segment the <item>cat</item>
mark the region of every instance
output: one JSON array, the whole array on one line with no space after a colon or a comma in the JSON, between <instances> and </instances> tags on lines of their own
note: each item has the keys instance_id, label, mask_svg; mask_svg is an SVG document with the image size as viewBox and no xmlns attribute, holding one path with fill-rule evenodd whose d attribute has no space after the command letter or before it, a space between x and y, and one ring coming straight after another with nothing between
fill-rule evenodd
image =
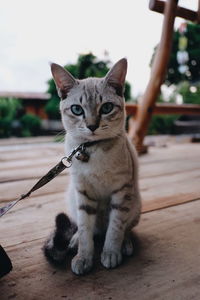
<instances>
[{"instance_id":1,"label":"cat","mask_svg":"<svg viewBox=\"0 0 200 300\"><path fill-rule=\"evenodd\" d=\"M65 144L66 155L70 153L74 148L83 143L87 145L84 153L87 159L73 159L73 163L70 169L70 182L66 196L67 206L67 214L61 213L56 218L56 230L47 241L44 247L45 253L51 260L59 262L63 260L68 250L77 247L77 254L72 258L71 269L75 274L80 275L87 273L92 269L94 253L94 234L105 234L105 240L101 256L101 264L108 269L117 267L122 261L123 255L133 255L134 246L130 237L131 228L139 222L141 207L141 200L138 182L138 164L136 151L126 135L125 126L125 104L123 95L127 68L127 61L124 57L113 66L104 78L90 78L79 80L75 79L67 70L56 64L51 64L51 71L61 100L60 108L63 125L66 131Z\"/></svg>"}]
</instances>

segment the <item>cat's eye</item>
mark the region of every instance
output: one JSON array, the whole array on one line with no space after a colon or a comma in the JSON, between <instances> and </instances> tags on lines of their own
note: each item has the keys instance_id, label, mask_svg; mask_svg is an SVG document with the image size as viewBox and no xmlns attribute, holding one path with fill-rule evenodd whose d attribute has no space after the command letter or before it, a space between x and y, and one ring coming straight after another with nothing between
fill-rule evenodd
<instances>
[{"instance_id":1,"label":"cat's eye","mask_svg":"<svg viewBox=\"0 0 200 300\"><path fill-rule=\"evenodd\" d=\"M114 104L111 102L107 102L105 103L101 106L100 113L102 114L106 114L110 113L113 109L114 108Z\"/></svg>"},{"instance_id":2,"label":"cat's eye","mask_svg":"<svg viewBox=\"0 0 200 300\"><path fill-rule=\"evenodd\" d=\"M84 112L83 108L79 105L72 105L71 108L72 113L75 115L79 116L83 114L84 114Z\"/></svg>"}]
</instances>

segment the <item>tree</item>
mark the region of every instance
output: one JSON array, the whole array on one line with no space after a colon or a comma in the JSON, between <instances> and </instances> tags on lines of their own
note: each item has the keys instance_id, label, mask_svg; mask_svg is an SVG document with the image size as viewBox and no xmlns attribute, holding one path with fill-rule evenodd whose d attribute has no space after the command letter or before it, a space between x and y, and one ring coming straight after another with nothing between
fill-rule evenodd
<instances>
[{"instance_id":1,"label":"tree","mask_svg":"<svg viewBox=\"0 0 200 300\"><path fill-rule=\"evenodd\" d=\"M174 31L173 38L172 49L170 57L165 80L165 84L168 85L173 84L177 84L182 81L186 80L192 83L196 82L200 80L200 25L191 23L187 23L187 27L186 31L184 35L187 39L187 46L186 51L188 52L189 58L187 64L189 68L189 72L186 72L186 74L181 74L178 69L179 65L177 59L177 53L179 49L179 42L181 35L178 29ZM154 52L151 59L150 66L152 64L155 54L157 47L155 47Z\"/></svg>"},{"instance_id":2,"label":"tree","mask_svg":"<svg viewBox=\"0 0 200 300\"><path fill-rule=\"evenodd\" d=\"M9 137L12 133L12 124L15 119L18 112L21 107L21 103L18 99L8 98L0 98L0 138L5 137Z\"/></svg>"},{"instance_id":3,"label":"tree","mask_svg":"<svg viewBox=\"0 0 200 300\"><path fill-rule=\"evenodd\" d=\"M200 25L195 24L191 23L187 23L186 26L181 27L186 30L181 31L180 28L174 31L173 38L172 49L168 65L165 79L164 84L168 86L173 84L174 88L169 101L171 102L175 102L178 96L182 99L183 103L191 103L200 104L200 38ZM174 121L180 116L172 115L157 115L152 117L151 123L149 127L149 134L174 134ZM188 70L184 73L180 73L179 68L180 66L177 60L177 54L179 50L188 52L188 58L184 64L188 65ZM152 64L155 54L157 47L155 47L151 60L150 65ZM164 102L162 93L157 100L160 102Z\"/></svg>"},{"instance_id":4,"label":"tree","mask_svg":"<svg viewBox=\"0 0 200 300\"><path fill-rule=\"evenodd\" d=\"M89 77L104 77L108 71L110 62L109 60L100 60L95 56L91 53L87 54L83 54L79 55L78 60L76 64L69 64L64 67L76 78L79 79L83 79ZM46 106L46 111L50 119L60 119L59 106L60 99L58 98L56 87L53 79L48 80L48 88L47 92L51 94L51 98ZM131 96L131 87L130 85L127 81L125 84L125 91L124 95L126 100L130 100Z\"/></svg>"},{"instance_id":5,"label":"tree","mask_svg":"<svg viewBox=\"0 0 200 300\"><path fill-rule=\"evenodd\" d=\"M200 104L200 83L198 83L194 85L189 85L191 84L187 81L182 81L182 82L178 84L176 89L175 92L175 96L178 94L182 96L183 103L185 103L192 104L190 103L196 104Z\"/></svg>"}]
</instances>

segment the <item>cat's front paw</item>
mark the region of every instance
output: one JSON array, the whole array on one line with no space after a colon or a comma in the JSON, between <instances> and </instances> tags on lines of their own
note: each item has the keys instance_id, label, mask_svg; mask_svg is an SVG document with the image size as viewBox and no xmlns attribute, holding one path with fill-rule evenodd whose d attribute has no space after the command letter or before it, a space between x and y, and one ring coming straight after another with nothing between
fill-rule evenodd
<instances>
[{"instance_id":1,"label":"cat's front paw","mask_svg":"<svg viewBox=\"0 0 200 300\"><path fill-rule=\"evenodd\" d=\"M103 250L102 254L101 255L101 262L104 267L108 269L117 267L117 266L121 264L122 260L122 255L120 251Z\"/></svg>"},{"instance_id":2,"label":"cat's front paw","mask_svg":"<svg viewBox=\"0 0 200 300\"><path fill-rule=\"evenodd\" d=\"M71 268L74 274L75 273L77 275L82 275L87 273L92 269L93 263L93 258L85 258L81 257L77 254L72 260L71 264Z\"/></svg>"}]
</instances>

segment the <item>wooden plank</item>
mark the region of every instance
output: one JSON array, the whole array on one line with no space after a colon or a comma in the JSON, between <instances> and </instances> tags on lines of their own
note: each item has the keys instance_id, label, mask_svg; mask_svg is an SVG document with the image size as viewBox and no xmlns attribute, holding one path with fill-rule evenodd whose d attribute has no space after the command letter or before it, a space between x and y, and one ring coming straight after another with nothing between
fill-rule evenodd
<instances>
[{"instance_id":1,"label":"wooden plank","mask_svg":"<svg viewBox=\"0 0 200 300\"><path fill-rule=\"evenodd\" d=\"M141 188L141 192L144 204L143 211L149 211L158 209L179 204L187 202L192 201L199 198L199 190L200 174L199 169L196 170L188 171L184 173L165 175L167 176L161 176L154 178L148 178L142 179L140 184Z\"/></svg>"},{"instance_id":2,"label":"wooden plank","mask_svg":"<svg viewBox=\"0 0 200 300\"><path fill-rule=\"evenodd\" d=\"M33 150L42 149L53 149L64 146L62 142L41 143L37 143L37 141L36 140L34 144L34 142L30 144L25 144L27 143L21 144L23 143L10 144L6 145L2 144L1 139L0 142L0 153L2 153L2 155L5 151L8 152L18 152L26 150L31 150L34 152Z\"/></svg>"},{"instance_id":3,"label":"wooden plank","mask_svg":"<svg viewBox=\"0 0 200 300\"><path fill-rule=\"evenodd\" d=\"M140 179L140 186L142 197L143 208L143 212L154 210L187 202L193 201L199 197L199 180L200 178L199 169L198 169L185 172L181 172L177 174L160 175L156 178L152 176L147 177ZM26 190L37 181L31 180L25 180L27 181L1 184L0 187L1 194L0 197L0 201L1 205L6 202L16 199L20 195L25 192L24 184L27 187ZM67 187L68 181L65 175L59 177L41 189L33 193L30 199L24 200L23 203L30 201L38 197L43 196L49 197L49 195L59 193L65 191Z\"/></svg>"},{"instance_id":4,"label":"wooden plank","mask_svg":"<svg viewBox=\"0 0 200 300\"><path fill-rule=\"evenodd\" d=\"M22 168L19 172L19 168L12 170L7 170L0 173L0 183L11 182L15 181L26 180L35 179L35 181L39 180L39 178L43 176L53 167L58 163L58 159L57 161L53 161L52 163L42 164L40 165L30 166L27 168ZM63 174L65 173L61 173L61 177Z\"/></svg>"},{"instance_id":5,"label":"wooden plank","mask_svg":"<svg viewBox=\"0 0 200 300\"><path fill-rule=\"evenodd\" d=\"M181 144L169 145L165 147L159 147L161 148L155 147L150 147L147 155L141 156L139 157L140 167L144 164L148 164L166 162L166 164L170 163L171 162L176 162L176 160L182 159L183 163L184 164L186 160L189 160L193 158L199 161L200 145L200 144L196 143L197 144L188 143L190 144Z\"/></svg>"},{"instance_id":6,"label":"wooden plank","mask_svg":"<svg viewBox=\"0 0 200 300\"><path fill-rule=\"evenodd\" d=\"M44 175L45 174L60 161L63 156L59 155L50 156L46 156L46 155L42 158L39 157L34 159L28 160L30 159L24 160L8 161L1 163L0 168L0 183L10 181L26 180L27 179L38 178Z\"/></svg>"},{"instance_id":7,"label":"wooden plank","mask_svg":"<svg viewBox=\"0 0 200 300\"><path fill-rule=\"evenodd\" d=\"M4 246L9 247L15 244L24 243L31 240L36 240L47 236L51 229L54 225L54 220L56 215L60 212L65 211L64 192L59 193L54 193L47 195L42 195L39 197L30 197L30 198L20 202L10 211L2 218L1 229L1 240L4 235ZM6 239L7 232L9 232L9 239ZM48 214L48 222L44 221ZM14 231L13 228L13 224L15 224ZM4 231L5 227L7 229Z\"/></svg>"},{"instance_id":8,"label":"wooden plank","mask_svg":"<svg viewBox=\"0 0 200 300\"><path fill-rule=\"evenodd\" d=\"M53 136L47 136L29 137L13 137L0 139L0 147L3 146L23 145L32 144L37 144L44 145L42 144L47 143L49 144L54 143L56 138L63 135L61 134L63 133L58 133L57 135Z\"/></svg>"},{"instance_id":9,"label":"wooden plank","mask_svg":"<svg viewBox=\"0 0 200 300\"><path fill-rule=\"evenodd\" d=\"M143 212L145 212L160 209L166 207L177 205L183 203L192 201L199 197L199 186L200 176L199 169L176 174L172 174L155 177L150 177L144 178L140 180L140 186L142 198L143 208ZM21 194L26 192L31 187L35 184L36 180L24 180L26 181L18 182L4 183L0 185L0 202L2 206L6 202L16 199ZM65 176L59 176L50 183L43 187L39 190L33 193L30 199L46 195L47 198L50 195L62 192L66 190L68 182L68 178ZM30 201L29 199L23 201Z\"/></svg>"},{"instance_id":10,"label":"wooden plank","mask_svg":"<svg viewBox=\"0 0 200 300\"><path fill-rule=\"evenodd\" d=\"M192 10L182 7L178 6L176 12L176 16L184 19L189 20L193 22L198 22L198 13ZM165 2L167 1L154 0L150 0L149 5L149 9L156 12L160 13L164 13L165 6Z\"/></svg>"},{"instance_id":11,"label":"wooden plank","mask_svg":"<svg viewBox=\"0 0 200 300\"><path fill-rule=\"evenodd\" d=\"M152 112L152 114L164 114L164 115L168 114L172 114L183 115L183 114L188 115L199 115L200 113L200 105L190 104L185 104L179 105L175 104L163 103L161 104L157 103L154 108ZM139 104L131 103L126 103L126 111L127 115L133 116L134 115L137 113L138 105Z\"/></svg>"},{"instance_id":12,"label":"wooden plank","mask_svg":"<svg viewBox=\"0 0 200 300\"><path fill-rule=\"evenodd\" d=\"M27 180L12 182L1 183L0 186L0 203L3 203L14 200L20 196L22 194L26 193L31 188L32 188L36 181L35 179L29 179L31 180ZM49 183L38 190L34 192L34 196L48 195L51 194L64 191L66 188L69 180L68 176L58 175L56 178ZM67 171L63 171L64 174L65 173Z\"/></svg>"},{"instance_id":13,"label":"wooden plank","mask_svg":"<svg viewBox=\"0 0 200 300\"><path fill-rule=\"evenodd\" d=\"M45 155L42 157L38 156L37 158L31 159L19 159L11 161L7 161L1 162L0 167L0 172L3 173L7 170L8 171L10 172L16 170L20 170L24 169L28 170L28 168L36 167L36 165L39 169L39 166L42 170L43 166L50 165L52 165L59 161L60 160L62 156L54 155Z\"/></svg>"},{"instance_id":14,"label":"wooden plank","mask_svg":"<svg viewBox=\"0 0 200 300\"><path fill-rule=\"evenodd\" d=\"M182 173L186 173L195 170L200 170L200 159L198 160L195 158L189 160L183 161L182 157L181 159L172 159L167 165L166 161L156 162L154 162L150 164L145 164L141 165L140 170L140 178L142 179L146 178L150 178L161 176L177 175L177 177ZM155 178L153 179L156 180Z\"/></svg>"},{"instance_id":15,"label":"wooden plank","mask_svg":"<svg viewBox=\"0 0 200 300\"><path fill-rule=\"evenodd\" d=\"M32 146L31 148L27 147L21 147L20 145L20 148L16 147L10 147L6 150L5 147L1 147L0 156L0 162L8 161L21 160L33 159L38 158L51 156L62 155L63 157L64 151L64 146L62 145L57 145L55 144L54 146L50 146L46 145L43 147L34 147Z\"/></svg>"},{"instance_id":16,"label":"wooden plank","mask_svg":"<svg viewBox=\"0 0 200 300\"><path fill-rule=\"evenodd\" d=\"M140 184L143 198L143 210L147 211L181 203L191 201L197 198L199 189L198 184L198 170L200 161L199 158L199 144L190 144L188 145L176 145L161 149L153 148L151 152L145 157L139 158L142 162L140 170L141 180ZM20 195L28 190L31 186L35 184L38 176L43 175L48 171L49 167L47 166L33 170L29 170L23 169L18 172L16 170L6 174L9 176L8 180L19 180L20 178L27 179L20 182L8 182L0 185L0 189L1 193L0 197L0 201L10 201L15 199ZM40 191L37 191L36 196L45 195L49 195L53 193L61 192L65 190L67 185L64 176L61 180L57 179L57 181L49 184ZM2 176L7 177L4 171ZM27 178L32 178L35 177L34 181ZM194 181L188 180L188 178L193 179L194 176ZM171 187L166 189L166 185ZM159 176L155 181L154 177L158 177ZM160 192L162 189L162 195Z\"/></svg>"},{"instance_id":17,"label":"wooden plank","mask_svg":"<svg viewBox=\"0 0 200 300\"><path fill-rule=\"evenodd\" d=\"M157 209L190 201L199 197L199 167L200 163L199 156L199 144L190 144L188 145L176 145L160 149L152 148L149 154L145 157L140 158L141 165L140 168L140 184L143 200L143 211L148 211L153 209ZM1 204L15 199L23 193L27 192L36 182L40 175L44 175L49 169L48 165L43 165L42 168L34 169L21 169L19 173L17 170L10 170L7 172L2 172L4 179L13 180L13 182L0 183L0 200ZM68 180L65 175L68 171L64 171L60 176L32 195L34 197L38 197L43 195L47 195L47 197L52 194L62 192L67 188ZM19 178L23 179L21 182Z\"/></svg>"},{"instance_id":18,"label":"wooden plank","mask_svg":"<svg viewBox=\"0 0 200 300\"><path fill-rule=\"evenodd\" d=\"M145 157L140 157L140 178L153 177L163 175L167 175L186 171L200 168L199 149L198 144L187 147L183 147L183 151L180 144L176 147L171 146L167 148L163 148L159 149L155 148L150 149L149 154ZM42 176L60 160L60 158L53 156L44 157L31 160L24 160L8 161L1 163L0 168L0 183L11 181L15 181L32 179L36 179ZM191 150L193 153L192 158L190 152Z\"/></svg>"},{"instance_id":19,"label":"wooden plank","mask_svg":"<svg viewBox=\"0 0 200 300\"><path fill-rule=\"evenodd\" d=\"M45 211L43 215L38 214L33 210L30 224L28 221L31 211L24 220L23 215L15 220L14 216L10 215L5 216L1 228L1 242L3 246L8 245L6 249L13 262L14 270L0 281L0 288L1 300L14 298L18 300L25 299L29 300L44 299L60 299L65 298L70 300L75 299L101 300L112 299L141 299L145 300L154 299L162 300L175 299L199 299L200 267L198 261L200 254L199 239L198 241L200 218L199 219L200 201L191 203L155 212L144 214L139 225L136 230L137 236L135 240L135 254L132 258L126 259L119 268L109 271L105 270L100 264L100 259L98 254L95 263L94 270L86 276L78 277L72 274L69 267L70 261L64 269L57 269L47 263L43 256L41 248L48 232L48 225L51 232L53 211L51 209L48 215ZM14 241L13 229L16 225L23 234L26 229L25 237L19 235Z\"/></svg>"}]
</instances>

